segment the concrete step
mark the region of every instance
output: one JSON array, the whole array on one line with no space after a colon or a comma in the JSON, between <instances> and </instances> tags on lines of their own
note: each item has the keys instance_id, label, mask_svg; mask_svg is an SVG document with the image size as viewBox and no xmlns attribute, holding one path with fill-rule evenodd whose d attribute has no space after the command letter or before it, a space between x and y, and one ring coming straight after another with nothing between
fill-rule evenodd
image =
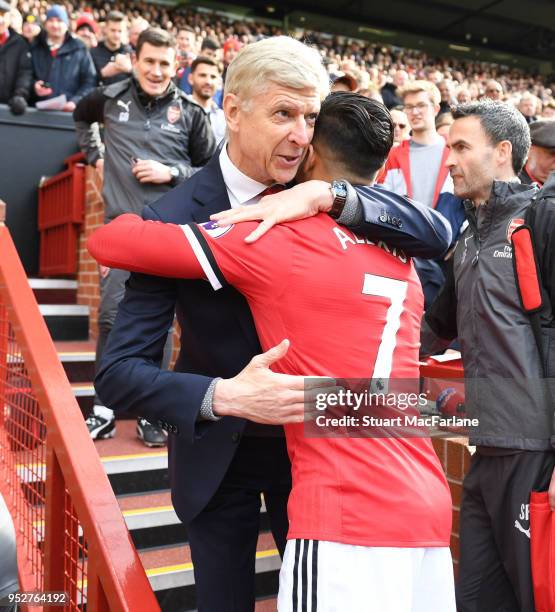
<instances>
[{"instance_id":1,"label":"concrete step","mask_svg":"<svg viewBox=\"0 0 555 612\"><path fill-rule=\"evenodd\" d=\"M61 362L70 382L75 383L90 383L94 380L95 368L96 342L88 340L86 341L78 341L56 342L55 345Z\"/></svg>"},{"instance_id":2,"label":"concrete step","mask_svg":"<svg viewBox=\"0 0 555 612\"><path fill-rule=\"evenodd\" d=\"M39 304L76 304L77 300L77 292L78 286L77 281L73 280L59 279L52 279L30 278L28 280L36 299Z\"/></svg>"},{"instance_id":3,"label":"concrete step","mask_svg":"<svg viewBox=\"0 0 555 612\"><path fill-rule=\"evenodd\" d=\"M39 306L40 311L44 318L53 340L58 341L64 340L67 341L88 340L89 312L89 307L75 304L44 304Z\"/></svg>"},{"instance_id":4,"label":"concrete step","mask_svg":"<svg viewBox=\"0 0 555 612\"><path fill-rule=\"evenodd\" d=\"M118 501L133 540L137 549L187 543L188 539L187 529L179 520L171 503L171 494L169 490L150 493L140 493L131 495L119 496ZM262 498L261 503L260 526L260 533L270 533L270 525L265 505Z\"/></svg>"},{"instance_id":5,"label":"concrete step","mask_svg":"<svg viewBox=\"0 0 555 612\"><path fill-rule=\"evenodd\" d=\"M72 381L71 386L78 403L85 418L89 415L93 407L95 391L92 383L73 383Z\"/></svg>"}]
</instances>

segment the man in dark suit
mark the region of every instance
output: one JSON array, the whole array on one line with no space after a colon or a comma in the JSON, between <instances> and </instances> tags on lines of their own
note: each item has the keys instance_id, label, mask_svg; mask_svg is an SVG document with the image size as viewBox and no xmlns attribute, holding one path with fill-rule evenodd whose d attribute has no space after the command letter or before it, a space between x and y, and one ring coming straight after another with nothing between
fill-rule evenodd
<instances>
[{"instance_id":1,"label":"man in dark suit","mask_svg":"<svg viewBox=\"0 0 555 612\"><path fill-rule=\"evenodd\" d=\"M169 465L173 504L181 520L187 525L195 571L199 610L208 612L245 611L254 610L254 575L261 492L264 496L274 538L281 554L287 530L286 506L290 483L290 469L281 428L270 426L304 420L304 378L273 373L268 367L287 353L287 341L262 354L249 308L241 295L230 287L214 293L206 281L184 281L132 274L108 343L96 382L99 396L120 412L140 413L169 431ZM143 217L180 224L208 221L210 215L227 208L254 203L275 183L286 184L293 180L311 139L321 100L328 93L329 83L317 52L292 39L282 37L264 40L246 47L231 64L227 75L224 105L229 139L211 161L192 178L144 210ZM360 196L367 224L391 244L414 254L437 256L450 244L450 228L433 210L378 198L342 182L334 186L335 205ZM182 332L181 351L173 373L159 369L165 337L176 308ZM328 183L325 195L318 191L318 197L332 198Z\"/></svg>"}]
</instances>

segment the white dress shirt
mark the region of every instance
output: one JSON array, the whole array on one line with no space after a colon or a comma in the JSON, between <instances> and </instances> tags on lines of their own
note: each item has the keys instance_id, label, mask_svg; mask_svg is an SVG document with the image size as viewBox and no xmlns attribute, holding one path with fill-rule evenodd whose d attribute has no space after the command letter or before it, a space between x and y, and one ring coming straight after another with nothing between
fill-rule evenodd
<instances>
[{"instance_id":1,"label":"white dress shirt","mask_svg":"<svg viewBox=\"0 0 555 612\"><path fill-rule=\"evenodd\" d=\"M220 166L232 209L242 205L247 205L257 203L260 198L260 195L268 186L258 182L249 177L237 168L230 159L227 153L227 141L222 147L219 157Z\"/></svg>"}]
</instances>

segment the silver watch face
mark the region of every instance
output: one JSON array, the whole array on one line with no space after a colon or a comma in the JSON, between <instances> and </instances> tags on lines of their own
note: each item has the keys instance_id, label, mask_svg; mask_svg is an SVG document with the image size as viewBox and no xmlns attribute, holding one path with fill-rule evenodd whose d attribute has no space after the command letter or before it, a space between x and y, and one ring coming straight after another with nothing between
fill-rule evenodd
<instances>
[{"instance_id":1,"label":"silver watch face","mask_svg":"<svg viewBox=\"0 0 555 612\"><path fill-rule=\"evenodd\" d=\"M346 199L347 197L347 190L346 185L344 182L340 181L333 181L331 186L334 194L334 197Z\"/></svg>"},{"instance_id":2,"label":"silver watch face","mask_svg":"<svg viewBox=\"0 0 555 612\"><path fill-rule=\"evenodd\" d=\"M179 174L179 172L178 168L174 167L171 167L170 169L170 173L173 179L174 178L178 178Z\"/></svg>"}]
</instances>

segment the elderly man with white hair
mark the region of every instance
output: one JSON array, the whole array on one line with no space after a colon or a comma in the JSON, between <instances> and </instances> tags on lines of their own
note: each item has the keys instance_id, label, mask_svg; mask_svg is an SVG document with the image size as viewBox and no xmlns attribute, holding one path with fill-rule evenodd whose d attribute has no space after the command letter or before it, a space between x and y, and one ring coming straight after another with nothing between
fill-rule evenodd
<instances>
[{"instance_id":1,"label":"elderly man with white hair","mask_svg":"<svg viewBox=\"0 0 555 612\"><path fill-rule=\"evenodd\" d=\"M132 273L95 382L99 396L119 413L139 413L169 432L169 466L173 504L180 519L186 524L194 565L199 609L214 612L254 610L255 556L260 516L260 498L263 493L274 539L281 555L285 547L288 525L286 509L292 477L281 425L304 421L305 393L310 383L305 377L273 373L269 366L287 355L287 340L262 353L247 301L234 289L226 286L214 294L206 281L174 280ZM190 179L143 210L143 218L181 224L208 222L211 215L226 209L257 203L262 197L285 186L294 180L312 138L321 102L329 92L329 82L317 51L289 37L262 40L243 49L228 68L223 105L227 123L227 139L208 164ZM439 216L423 208L411 220L401 208L372 196L362 188L358 192L345 181L313 181L302 194L320 207L348 212L353 201L362 202L365 218L388 238L388 245L434 256L447 247L450 233ZM159 370L166 330L171 326L175 308L181 326L181 350L173 373ZM216 237L227 231L214 223L204 225Z\"/></svg>"}]
</instances>

